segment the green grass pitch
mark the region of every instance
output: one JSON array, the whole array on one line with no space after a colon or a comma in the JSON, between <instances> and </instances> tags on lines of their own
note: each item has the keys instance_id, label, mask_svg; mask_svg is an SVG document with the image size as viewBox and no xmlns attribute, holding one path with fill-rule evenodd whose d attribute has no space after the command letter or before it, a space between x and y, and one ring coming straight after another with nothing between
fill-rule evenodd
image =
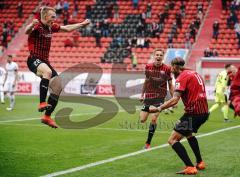
<instances>
[{"instance_id":1,"label":"green grass pitch","mask_svg":"<svg viewBox=\"0 0 240 177\"><path fill-rule=\"evenodd\" d=\"M12 176L26 177L39 176L72 168L142 150L147 135L148 123L141 125L138 122L138 117L139 111L134 114L129 114L121 108L121 111L111 120L99 126L87 129L52 129L40 123L40 119L41 114L37 112L38 97L28 96L16 96L16 109L10 112L6 111L8 104L0 105L0 177L14 177ZM174 177L176 171L182 169L183 163L169 146L162 148L145 152L138 155L107 163L71 173L61 176L74 177ZM207 164L207 169L198 173L196 176L207 177L223 177L227 176L235 177L240 176L239 168L240 166L240 144L239 140L240 132L240 128L235 129L200 138L199 142L203 157ZM180 103L174 113L167 115L161 112L160 119L161 126L159 125L152 142L152 146L158 146L166 143L172 129L172 123L176 121L183 113L183 105ZM199 135L206 133L225 128L235 126L240 124L240 118L233 119L233 111L230 111L229 116L232 122L224 123L222 114L220 108L217 111L211 114L209 119L205 125L199 130ZM74 108L73 114L76 115L70 119L77 122L88 119L102 110L93 106L84 105L60 102L56 110L66 106ZM184 144L187 149L192 160L195 161L193 154L190 150L188 145L185 141ZM108 98L109 101L117 102L114 99ZM209 102L210 107L213 102ZM23 119L32 119L30 120L21 120Z\"/></svg>"}]
</instances>

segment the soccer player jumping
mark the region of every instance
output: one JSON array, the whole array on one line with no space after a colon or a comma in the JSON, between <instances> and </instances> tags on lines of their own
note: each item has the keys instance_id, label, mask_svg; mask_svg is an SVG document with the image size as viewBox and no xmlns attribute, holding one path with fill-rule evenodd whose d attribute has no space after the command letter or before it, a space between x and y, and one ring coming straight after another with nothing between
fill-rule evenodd
<instances>
[{"instance_id":1,"label":"soccer player jumping","mask_svg":"<svg viewBox=\"0 0 240 177\"><path fill-rule=\"evenodd\" d=\"M145 76L146 76L144 84L142 90L141 98L140 99L144 104L142 109L140 113L140 120L143 124L146 121L150 113L146 111L147 110L145 109L151 105L158 106L163 103L165 98L167 94L167 82L171 96L173 95L173 87L171 73L171 68L165 64L163 63L164 51L160 49L156 49L153 54L154 56L154 63L147 64L145 68ZM157 119L159 115L159 113L152 113L154 114L150 114L150 115L152 119L150 124L149 127L148 137L145 145L145 149L149 149L150 147L151 141L157 126Z\"/></svg>"},{"instance_id":2,"label":"soccer player jumping","mask_svg":"<svg viewBox=\"0 0 240 177\"><path fill-rule=\"evenodd\" d=\"M61 92L62 88L60 79L57 73L50 64L49 59L49 53L51 45L52 34L58 32L70 32L76 29L78 29L87 25L91 22L87 19L81 23L74 24L70 25L62 26L54 22L56 16L55 9L51 7L42 7L40 14L40 19L34 19L31 24L28 25L25 30L25 33L29 35L28 38L28 45L30 54L28 58L27 63L29 70L31 71L41 78L40 87L40 102L38 110L41 112L46 111L44 116L41 118L42 123L46 124L53 128L57 128L56 123L50 117L56 106L58 102L58 98ZM49 87L53 90L49 97L46 103L47 92Z\"/></svg>"},{"instance_id":3,"label":"soccer player jumping","mask_svg":"<svg viewBox=\"0 0 240 177\"><path fill-rule=\"evenodd\" d=\"M175 58L171 63L172 67L172 71L176 79L174 95L170 100L158 107L150 106L149 112L161 112L161 111L177 104L181 97L185 107L185 112L178 122L175 126L173 131L168 140L168 142L172 147L173 149L182 160L186 167L181 171L176 174L182 174L191 175L197 173L197 169L201 170L205 169L205 164L202 159L197 139L193 134L197 132L201 125L205 123L209 116L207 100L206 96L205 87L203 80L197 72L184 68L185 61L181 58ZM191 148L195 155L197 164L194 166L188 155L188 154L185 148L179 141L184 137L186 137Z\"/></svg>"}]
</instances>

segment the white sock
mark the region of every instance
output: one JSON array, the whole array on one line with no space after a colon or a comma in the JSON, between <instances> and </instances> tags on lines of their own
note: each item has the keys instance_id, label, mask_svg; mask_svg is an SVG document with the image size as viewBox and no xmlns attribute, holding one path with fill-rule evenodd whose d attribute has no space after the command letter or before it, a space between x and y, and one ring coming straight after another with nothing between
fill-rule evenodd
<instances>
[{"instance_id":1,"label":"white sock","mask_svg":"<svg viewBox=\"0 0 240 177\"><path fill-rule=\"evenodd\" d=\"M10 95L9 99L10 97L10 108L14 108L15 102L15 95Z\"/></svg>"},{"instance_id":2,"label":"white sock","mask_svg":"<svg viewBox=\"0 0 240 177\"><path fill-rule=\"evenodd\" d=\"M2 91L0 92L1 102L4 102L4 92Z\"/></svg>"}]
</instances>

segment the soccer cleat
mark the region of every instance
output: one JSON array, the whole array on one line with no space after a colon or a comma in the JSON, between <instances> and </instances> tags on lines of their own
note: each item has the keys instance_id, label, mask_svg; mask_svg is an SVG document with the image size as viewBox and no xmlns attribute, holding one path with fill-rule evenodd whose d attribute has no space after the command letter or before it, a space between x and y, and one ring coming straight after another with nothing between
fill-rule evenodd
<instances>
[{"instance_id":1,"label":"soccer cleat","mask_svg":"<svg viewBox=\"0 0 240 177\"><path fill-rule=\"evenodd\" d=\"M164 111L164 114L169 115L169 113L166 109L166 111Z\"/></svg>"},{"instance_id":2,"label":"soccer cleat","mask_svg":"<svg viewBox=\"0 0 240 177\"><path fill-rule=\"evenodd\" d=\"M48 110L53 106L45 102L43 102L39 104L38 111L41 112L46 111L44 110Z\"/></svg>"},{"instance_id":3,"label":"soccer cleat","mask_svg":"<svg viewBox=\"0 0 240 177\"><path fill-rule=\"evenodd\" d=\"M44 115L41 120L41 122L53 128L58 128L58 127L53 119L52 120L50 116Z\"/></svg>"},{"instance_id":4,"label":"soccer cleat","mask_svg":"<svg viewBox=\"0 0 240 177\"><path fill-rule=\"evenodd\" d=\"M207 167L204 166L206 166L204 161L200 161L202 162L196 164L196 168L199 170L203 170Z\"/></svg>"},{"instance_id":5,"label":"soccer cleat","mask_svg":"<svg viewBox=\"0 0 240 177\"><path fill-rule=\"evenodd\" d=\"M5 109L8 111L12 111L14 109L10 107L9 107Z\"/></svg>"},{"instance_id":6,"label":"soccer cleat","mask_svg":"<svg viewBox=\"0 0 240 177\"><path fill-rule=\"evenodd\" d=\"M231 120L225 118L224 121L225 123L232 122Z\"/></svg>"},{"instance_id":7,"label":"soccer cleat","mask_svg":"<svg viewBox=\"0 0 240 177\"><path fill-rule=\"evenodd\" d=\"M198 172L196 167L188 166L187 166L181 171L175 173L177 174L190 175L194 175L198 173L196 172Z\"/></svg>"},{"instance_id":8,"label":"soccer cleat","mask_svg":"<svg viewBox=\"0 0 240 177\"><path fill-rule=\"evenodd\" d=\"M175 113L174 112L171 108L170 111L171 113Z\"/></svg>"},{"instance_id":9,"label":"soccer cleat","mask_svg":"<svg viewBox=\"0 0 240 177\"><path fill-rule=\"evenodd\" d=\"M150 144L146 143L144 147L144 149L150 149L151 148Z\"/></svg>"}]
</instances>

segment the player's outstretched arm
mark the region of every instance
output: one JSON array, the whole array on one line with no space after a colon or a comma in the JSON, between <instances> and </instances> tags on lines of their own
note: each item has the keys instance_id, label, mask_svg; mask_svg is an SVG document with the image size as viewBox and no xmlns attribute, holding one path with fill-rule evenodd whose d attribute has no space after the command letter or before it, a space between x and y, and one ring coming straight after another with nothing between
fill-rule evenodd
<instances>
[{"instance_id":1,"label":"player's outstretched arm","mask_svg":"<svg viewBox=\"0 0 240 177\"><path fill-rule=\"evenodd\" d=\"M173 98L172 98L169 100L165 102L165 103L158 107L152 106L149 107L149 111L150 113L161 112L163 110L173 106L177 104L180 99L181 95L181 93L179 92L174 92Z\"/></svg>"},{"instance_id":2,"label":"player's outstretched arm","mask_svg":"<svg viewBox=\"0 0 240 177\"><path fill-rule=\"evenodd\" d=\"M169 80L168 83L170 94L173 98L174 92L174 88L172 80Z\"/></svg>"},{"instance_id":3,"label":"player's outstretched arm","mask_svg":"<svg viewBox=\"0 0 240 177\"><path fill-rule=\"evenodd\" d=\"M90 25L90 20L88 19L84 20L83 22L70 25L61 26L60 29L61 32L70 32L74 30L79 29L79 28L87 26L89 23Z\"/></svg>"},{"instance_id":4,"label":"player's outstretched arm","mask_svg":"<svg viewBox=\"0 0 240 177\"><path fill-rule=\"evenodd\" d=\"M38 23L39 21L36 19L35 19L32 21L33 22L28 25L27 26L25 29L25 34L30 34L32 31L34 27L34 25Z\"/></svg>"}]
</instances>

